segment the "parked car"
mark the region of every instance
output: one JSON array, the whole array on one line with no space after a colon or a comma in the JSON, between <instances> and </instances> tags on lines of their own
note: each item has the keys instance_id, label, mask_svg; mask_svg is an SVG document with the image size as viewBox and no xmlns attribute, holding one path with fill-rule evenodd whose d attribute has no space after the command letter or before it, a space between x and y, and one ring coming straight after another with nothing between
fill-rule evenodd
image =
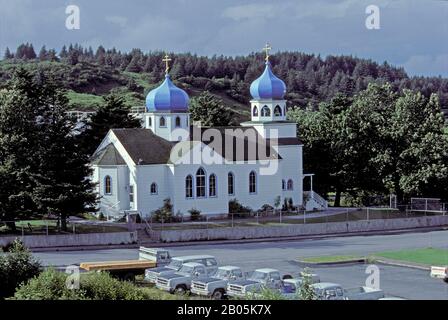
<instances>
[{"instance_id":1,"label":"parked car","mask_svg":"<svg viewBox=\"0 0 448 320\"><path fill-rule=\"evenodd\" d=\"M261 291L263 287L274 289L280 289L282 285L282 281L279 270L274 269L264 268L255 270L251 275L244 280L230 281L227 286L227 295L231 297L238 297L242 298L249 294L256 294Z\"/></svg>"},{"instance_id":2,"label":"parked car","mask_svg":"<svg viewBox=\"0 0 448 320\"><path fill-rule=\"evenodd\" d=\"M191 256L182 256L171 258L171 262L167 265L163 267L153 268L145 270L145 281L151 283L155 284L157 277L166 275L171 274L177 271L186 263L191 262L195 262L203 264L206 268L209 274L211 274L217 270L217 262L214 256L207 255L195 255Z\"/></svg>"},{"instance_id":3,"label":"parked car","mask_svg":"<svg viewBox=\"0 0 448 320\"><path fill-rule=\"evenodd\" d=\"M441 279L447 283L448 283L448 267L434 266L432 266L431 269L430 275L431 277Z\"/></svg>"},{"instance_id":4,"label":"parked car","mask_svg":"<svg viewBox=\"0 0 448 320\"><path fill-rule=\"evenodd\" d=\"M231 281L235 281L244 280L244 275L241 268L233 266L223 266L218 268L217 272L211 277L206 278L202 279L193 280L191 283L191 293L202 296L210 297L217 300L224 299L227 294L227 284Z\"/></svg>"},{"instance_id":5,"label":"parked car","mask_svg":"<svg viewBox=\"0 0 448 320\"><path fill-rule=\"evenodd\" d=\"M211 275L207 270L206 266L200 263L194 262L188 262L183 264L179 271L169 274L157 277L156 283L156 287L162 290L167 291L171 293L176 293L183 294L190 290L192 280L200 280L209 278L215 271Z\"/></svg>"},{"instance_id":6,"label":"parked car","mask_svg":"<svg viewBox=\"0 0 448 320\"><path fill-rule=\"evenodd\" d=\"M317 283L312 285L316 292L317 296L319 300L377 300L386 296L382 290L368 287L359 287L347 289L343 289L341 285L333 283L323 282L325 283Z\"/></svg>"},{"instance_id":7,"label":"parked car","mask_svg":"<svg viewBox=\"0 0 448 320\"><path fill-rule=\"evenodd\" d=\"M378 300L386 297L383 290L371 288L371 287L362 286L360 287L350 288L344 290L344 294L346 298L346 300Z\"/></svg>"},{"instance_id":8,"label":"parked car","mask_svg":"<svg viewBox=\"0 0 448 320\"><path fill-rule=\"evenodd\" d=\"M165 249L159 248L149 248L141 246L139 249L139 260L145 260L154 261L156 262L158 267L160 267L168 265L171 261L171 255L169 251Z\"/></svg>"},{"instance_id":9,"label":"parked car","mask_svg":"<svg viewBox=\"0 0 448 320\"><path fill-rule=\"evenodd\" d=\"M302 284L303 280L303 276L298 278L291 278L283 279L283 281L282 286L280 290L283 296L287 299L297 299L298 290ZM320 277L316 274L310 274L310 280L311 284L318 283L320 282Z\"/></svg>"}]
</instances>

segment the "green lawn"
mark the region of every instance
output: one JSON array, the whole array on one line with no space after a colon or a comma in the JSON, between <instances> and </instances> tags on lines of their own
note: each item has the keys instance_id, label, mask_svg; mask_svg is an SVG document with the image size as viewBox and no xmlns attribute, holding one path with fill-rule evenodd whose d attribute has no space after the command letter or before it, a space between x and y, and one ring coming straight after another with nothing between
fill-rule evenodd
<instances>
[{"instance_id":1,"label":"green lawn","mask_svg":"<svg viewBox=\"0 0 448 320\"><path fill-rule=\"evenodd\" d=\"M0 236L3 235L7 236L14 235L21 235L23 230L24 235L43 235L47 234L47 226L48 228L48 234L60 234L73 233L73 227L76 234L94 233L117 232L122 232L127 231L127 227L120 225L114 226L110 226L86 224L68 224L67 232L63 232L58 230L56 220L24 220L16 222L16 232L13 232L8 228L4 225L0 224Z\"/></svg>"},{"instance_id":2,"label":"green lawn","mask_svg":"<svg viewBox=\"0 0 448 320\"><path fill-rule=\"evenodd\" d=\"M332 256L321 256L315 257L299 258L300 262L311 263L328 263L343 262L347 262L355 260L359 260L363 259L362 257L349 255L336 255Z\"/></svg>"},{"instance_id":3,"label":"green lawn","mask_svg":"<svg viewBox=\"0 0 448 320\"><path fill-rule=\"evenodd\" d=\"M430 266L433 265L448 265L448 250L444 249L432 248L422 248L418 249L414 249L394 251L388 251L376 253L372 256L374 257L385 258L399 261L416 263Z\"/></svg>"}]
</instances>

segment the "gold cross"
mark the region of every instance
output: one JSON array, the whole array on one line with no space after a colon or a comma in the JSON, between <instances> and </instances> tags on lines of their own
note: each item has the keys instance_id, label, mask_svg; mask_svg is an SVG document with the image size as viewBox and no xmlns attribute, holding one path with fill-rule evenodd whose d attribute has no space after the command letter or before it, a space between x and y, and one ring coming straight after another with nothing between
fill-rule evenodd
<instances>
[{"instance_id":1,"label":"gold cross","mask_svg":"<svg viewBox=\"0 0 448 320\"><path fill-rule=\"evenodd\" d=\"M261 50L265 51L266 55L265 60L267 63L269 60L269 51L272 49L269 43L266 43L265 47Z\"/></svg>"},{"instance_id":2,"label":"gold cross","mask_svg":"<svg viewBox=\"0 0 448 320\"><path fill-rule=\"evenodd\" d=\"M163 57L162 61L165 62L165 73L167 74L169 70L169 62L173 59L169 58L169 55L167 54L165 54L164 59Z\"/></svg>"}]
</instances>

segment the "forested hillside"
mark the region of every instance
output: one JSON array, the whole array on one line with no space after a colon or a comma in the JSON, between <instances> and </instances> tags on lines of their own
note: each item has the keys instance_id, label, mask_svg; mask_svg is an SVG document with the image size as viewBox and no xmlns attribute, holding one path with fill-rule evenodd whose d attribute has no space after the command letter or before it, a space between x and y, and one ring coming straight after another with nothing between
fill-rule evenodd
<instances>
[{"instance_id":1,"label":"forested hillside","mask_svg":"<svg viewBox=\"0 0 448 320\"><path fill-rule=\"evenodd\" d=\"M71 108L76 109L95 109L96 104L102 100L100 96L112 92L119 92L124 98L129 106L143 105L146 93L163 79L164 69L162 62L163 52L144 53L137 48L129 52L122 52L115 49L106 49L101 46L95 50L83 47L77 44L64 47L58 52L53 49L42 48L37 53L31 44L22 44L13 52L8 49L0 63L0 86L4 85L18 65L22 65L27 69L39 76L49 71L61 80L68 92ZM437 77L409 77L403 69L391 66L385 62L381 64L368 60L347 56L328 56L324 58L315 55L296 52L279 52L270 57L274 72L286 82L288 90L286 97L290 106L311 107L316 109L319 102L328 101L339 92L351 95L365 89L370 82L390 82L394 91L406 88L421 91L427 98L432 93L438 93L442 108L448 109L448 79ZM243 117L248 117L249 86L252 80L259 76L264 67L264 58L262 53L254 53L247 56L228 57L222 56L206 57L185 53L171 55L172 61L171 74L176 83L188 91L190 95L195 96L203 90L208 90L222 99L229 107L233 107Z\"/></svg>"}]
</instances>

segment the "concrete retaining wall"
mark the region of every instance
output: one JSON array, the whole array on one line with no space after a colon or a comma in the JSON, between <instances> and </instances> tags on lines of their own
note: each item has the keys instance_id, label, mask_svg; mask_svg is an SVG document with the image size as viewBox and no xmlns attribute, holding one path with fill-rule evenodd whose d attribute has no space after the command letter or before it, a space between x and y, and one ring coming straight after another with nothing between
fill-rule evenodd
<instances>
[{"instance_id":1,"label":"concrete retaining wall","mask_svg":"<svg viewBox=\"0 0 448 320\"><path fill-rule=\"evenodd\" d=\"M164 242L176 242L206 240L216 240L227 239L231 240L285 237L294 236L335 234L342 233L375 231L407 229L425 227L432 227L448 225L448 216L433 216L429 217L425 217L398 219L383 219L330 223L286 225L285 226L253 227L218 228L204 229L174 230L167 230L155 233L153 236Z\"/></svg>"},{"instance_id":2,"label":"concrete retaining wall","mask_svg":"<svg viewBox=\"0 0 448 320\"><path fill-rule=\"evenodd\" d=\"M133 244L137 242L137 232L117 232L113 233L101 233L79 234L57 235L48 235L50 236L40 235L16 236L0 237L0 246L4 246L13 241L17 238L21 239L28 248L39 248L62 247L78 246L101 245Z\"/></svg>"}]
</instances>

